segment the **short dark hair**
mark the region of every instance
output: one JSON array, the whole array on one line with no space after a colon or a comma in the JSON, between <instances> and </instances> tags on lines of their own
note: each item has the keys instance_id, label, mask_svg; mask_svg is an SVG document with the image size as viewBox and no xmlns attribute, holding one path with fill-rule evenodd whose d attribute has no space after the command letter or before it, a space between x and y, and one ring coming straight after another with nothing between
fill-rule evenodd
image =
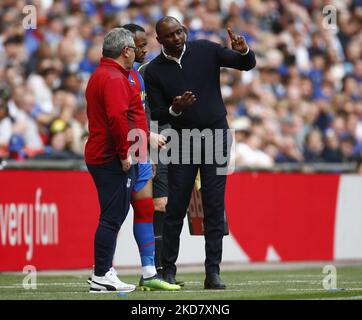
<instances>
[{"instance_id":1,"label":"short dark hair","mask_svg":"<svg viewBox=\"0 0 362 320\"><path fill-rule=\"evenodd\" d=\"M345 134L347 135L341 137L340 140L341 143L348 143L352 145L355 145L356 144L356 140L352 135L348 134Z\"/></svg>"},{"instance_id":2,"label":"short dark hair","mask_svg":"<svg viewBox=\"0 0 362 320\"><path fill-rule=\"evenodd\" d=\"M131 32L135 35L137 31L141 32L145 32L145 29L141 26L136 24L130 23L131 24L126 24L121 27L123 28L130 31Z\"/></svg>"},{"instance_id":3,"label":"short dark hair","mask_svg":"<svg viewBox=\"0 0 362 320\"><path fill-rule=\"evenodd\" d=\"M23 38L23 37L19 35L14 35L16 36L12 36L6 39L3 44L5 46L13 44L17 45L22 44L24 39Z\"/></svg>"},{"instance_id":4,"label":"short dark hair","mask_svg":"<svg viewBox=\"0 0 362 320\"><path fill-rule=\"evenodd\" d=\"M161 24L165 22L172 21L172 20L178 22L180 25L181 23L174 17L170 16L166 16L158 20L155 26L156 34L159 35L161 26Z\"/></svg>"}]
</instances>

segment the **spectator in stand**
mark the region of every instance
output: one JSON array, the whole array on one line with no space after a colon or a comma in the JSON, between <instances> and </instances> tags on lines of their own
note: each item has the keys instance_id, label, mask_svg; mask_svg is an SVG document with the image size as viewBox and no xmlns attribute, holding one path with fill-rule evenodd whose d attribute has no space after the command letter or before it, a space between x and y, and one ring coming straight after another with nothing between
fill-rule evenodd
<instances>
[{"instance_id":1,"label":"spectator in stand","mask_svg":"<svg viewBox=\"0 0 362 320\"><path fill-rule=\"evenodd\" d=\"M250 126L250 137L258 136L259 141L257 150L273 155L278 161L303 161L302 155L307 153L304 137L316 128L320 130L325 147L321 157L324 162L341 161L340 139L347 133L354 139L354 153L359 153L362 137L362 39L361 35L362 23L358 1L338 1L338 34L324 28L320 13L326 3L315 1L288 1L172 0L160 2L155 0L89 1L70 1L62 0L36 1L37 11L37 29L25 30L22 25L22 8L27 1L6 0L0 3L0 84L4 83L13 92L26 83L35 97L35 103L42 112L34 119L44 143L48 143L50 136L49 125L55 118L61 118L71 126L77 109L84 107L84 92L89 76L97 66L105 33L112 27L129 23L139 23L146 31L149 42L146 60L151 60L161 52L154 30L155 23L161 16L172 15L179 19L188 29L188 40L206 38L226 46L231 46L225 31L228 26L243 35L256 51L258 69L241 75L229 69L222 70L220 82L222 95L227 106L229 124L243 116L251 120L257 117L262 118L262 123ZM80 130L76 136L78 147L82 142ZM9 100L9 114L12 119L13 107ZM75 95L76 106L71 97L63 93ZM286 150L292 151L293 156L285 156ZM73 104L71 108L67 108L67 103Z\"/></svg>"},{"instance_id":2,"label":"spectator in stand","mask_svg":"<svg viewBox=\"0 0 362 320\"><path fill-rule=\"evenodd\" d=\"M341 138L340 148L341 152L341 161L344 162L356 162L359 160L360 156L359 154L355 152L355 147L356 141L353 136L349 135L345 135L345 136Z\"/></svg>"},{"instance_id":3,"label":"spectator in stand","mask_svg":"<svg viewBox=\"0 0 362 320\"><path fill-rule=\"evenodd\" d=\"M84 150L86 139L88 132L88 122L86 114L86 110L84 106L78 106L74 111L74 115L69 121L69 127L70 142L69 146L72 151L80 155L84 155Z\"/></svg>"},{"instance_id":4,"label":"spectator in stand","mask_svg":"<svg viewBox=\"0 0 362 320\"><path fill-rule=\"evenodd\" d=\"M12 113L13 119L12 136L10 146L12 156L19 160L24 159L27 157L31 157L43 151L43 142L38 128L37 121L38 114L33 93L25 87L18 87L14 92L14 99L12 102Z\"/></svg>"},{"instance_id":5,"label":"spectator in stand","mask_svg":"<svg viewBox=\"0 0 362 320\"><path fill-rule=\"evenodd\" d=\"M20 35L15 34L7 38L3 43L4 49L7 61L11 62L14 66L23 67L24 61L25 63L26 57L24 48L23 37Z\"/></svg>"},{"instance_id":6,"label":"spectator in stand","mask_svg":"<svg viewBox=\"0 0 362 320\"><path fill-rule=\"evenodd\" d=\"M42 112L47 113L51 113L54 111L53 96L53 92L52 90L59 86L59 74L57 69L53 65L51 60L43 60L39 68L38 74L32 74L28 79L27 85L32 91L35 95L35 101L39 106Z\"/></svg>"},{"instance_id":7,"label":"spectator in stand","mask_svg":"<svg viewBox=\"0 0 362 320\"><path fill-rule=\"evenodd\" d=\"M57 119L52 122L50 129L51 134L50 137L50 144L45 147L43 152L36 155L33 159L44 160L44 159L51 160L57 160L78 159L82 159L82 155L77 154L70 149L70 145L72 141L70 141L69 128L65 122L61 119Z\"/></svg>"},{"instance_id":8,"label":"spectator in stand","mask_svg":"<svg viewBox=\"0 0 362 320\"><path fill-rule=\"evenodd\" d=\"M298 149L296 145L295 139L290 135L289 135L282 137L281 143L279 147L279 152L276 158L276 162L283 163L293 163L302 162L303 160L303 156L299 150Z\"/></svg>"},{"instance_id":9,"label":"spectator in stand","mask_svg":"<svg viewBox=\"0 0 362 320\"><path fill-rule=\"evenodd\" d=\"M232 124L232 126L235 130L235 155L233 155L235 158L235 163L237 166L258 167L264 167L262 168L271 167L274 163L273 158L262 150L262 140L259 135L253 134L250 133L251 122L247 117L243 117L236 120Z\"/></svg>"},{"instance_id":10,"label":"spectator in stand","mask_svg":"<svg viewBox=\"0 0 362 320\"><path fill-rule=\"evenodd\" d=\"M12 124L10 119L8 115L7 96L7 95L5 91L6 90L0 89L0 160L5 158L8 156L9 148L9 144L12 132Z\"/></svg>"},{"instance_id":11,"label":"spectator in stand","mask_svg":"<svg viewBox=\"0 0 362 320\"><path fill-rule=\"evenodd\" d=\"M331 163L338 163L342 161L342 157L340 147L340 142L338 137L335 131L331 129L329 129L326 134L325 139L325 147L322 153L323 160L326 162Z\"/></svg>"},{"instance_id":12,"label":"spectator in stand","mask_svg":"<svg viewBox=\"0 0 362 320\"><path fill-rule=\"evenodd\" d=\"M82 59L79 65L79 71L87 77L94 72L97 66L101 56L102 48L100 45L92 45L88 50L85 57Z\"/></svg>"},{"instance_id":13,"label":"spectator in stand","mask_svg":"<svg viewBox=\"0 0 362 320\"><path fill-rule=\"evenodd\" d=\"M311 163L316 162L323 162L324 160L322 156L322 154L324 147L321 131L317 129L314 129L308 133L305 139L304 155L304 161L307 162Z\"/></svg>"}]
</instances>

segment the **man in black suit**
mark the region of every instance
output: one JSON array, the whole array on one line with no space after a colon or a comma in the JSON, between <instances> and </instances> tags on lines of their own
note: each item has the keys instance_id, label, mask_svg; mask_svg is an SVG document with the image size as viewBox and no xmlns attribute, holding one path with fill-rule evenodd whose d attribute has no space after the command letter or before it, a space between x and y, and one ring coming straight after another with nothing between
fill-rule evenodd
<instances>
[{"instance_id":1,"label":"man in black suit","mask_svg":"<svg viewBox=\"0 0 362 320\"><path fill-rule=\"evenodd\" d=\"M204 226L206 258L205 263L206 278L204 284L204 289L226 289L220 278L220 264L222 256L222 241L224 233L224 199L226 179L226 174L218 174L218 169L226 168L227 162L221 163L217 160L218 146L223 145L222 155L227 159L228 131L228 126L226 118L226 110L222 99L220 87L220 67L228 67L246 71L256 67L255 55L249 48L244 38L227 29L231 40L232 49L226 48L208 40L186 41L186 35L184 27L174 17L164 17L157 22L156 26L157 40L162 46L162 53L149 63L145 72L145 84L152 120L157 120L160 124L169 123L172 129L176 130L180 138L177 146L180 151L180 159L173 159L168 166L169 195L163 232L164 245L162 259L164 279L171 283L175 283L176 265L179 249L179 238L197 173L200 169L204 215ZM193 138L189 145L183 143L191 137L183 129L190 129L199 132L199 136ZM210 162L210 137L214 148L212 152ZM221 141L216 139L221 129ZM199 144L195 139L200 138Z\"/></svg>"}]
</instances>

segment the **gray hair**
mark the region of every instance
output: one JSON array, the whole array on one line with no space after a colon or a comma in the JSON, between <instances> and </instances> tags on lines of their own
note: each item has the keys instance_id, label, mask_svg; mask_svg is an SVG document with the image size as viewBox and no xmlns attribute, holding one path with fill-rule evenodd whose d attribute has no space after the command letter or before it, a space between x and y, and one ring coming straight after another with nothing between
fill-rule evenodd
<instances>
[{"instance_id":1,"label":"gray hair","mask_svg":"<svg viewBox=\"0 0 362 320\"><path fill-rule=\"evenodd\" d=\"M111 58L118 58L120 55L122 50L126 47L133 47L135 46L132 32L129 31L123 28L114 28L108 32L105 36L103 44L103 56Z\"/></svg>"}]
</instances>

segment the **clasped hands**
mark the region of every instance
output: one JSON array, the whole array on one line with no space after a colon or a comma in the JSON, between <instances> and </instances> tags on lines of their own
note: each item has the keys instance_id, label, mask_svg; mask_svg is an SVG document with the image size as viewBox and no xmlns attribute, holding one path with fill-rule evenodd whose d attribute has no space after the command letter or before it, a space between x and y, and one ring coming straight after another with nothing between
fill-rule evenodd
<instances>
[{"instance_id":1,"label":"clasped hands","mask_svg":"<svg viewBox=\"0 0 362 320\"><path fill-rule=\"evenodd\" d=\"M172 111L178 114L191 107L196 101L196 96L190 91L186 91L182 94L184 95L174 97L172 104ZM241 54L245 54L248 50L248 46L244 37L239 35L238 35L231 30L231 28L227 29L231 43L232 49L241 53Z\"/></svg>"}]
</instances>

